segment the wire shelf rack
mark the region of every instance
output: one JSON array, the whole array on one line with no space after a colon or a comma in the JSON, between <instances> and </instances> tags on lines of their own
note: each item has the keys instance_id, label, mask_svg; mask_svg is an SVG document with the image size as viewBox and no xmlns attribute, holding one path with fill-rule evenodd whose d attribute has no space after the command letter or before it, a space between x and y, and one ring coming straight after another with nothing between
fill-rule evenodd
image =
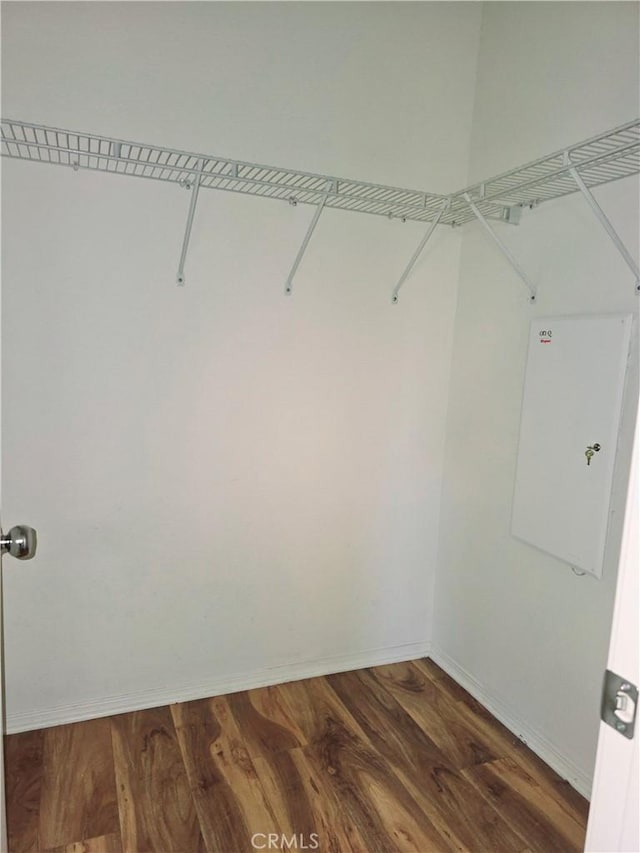
<instances>
[{"instance_id":1,"label":"wire shelf rack","mask_svg":"<svg viewBox=\"0 0 640 853\"><path fill-rule=\"evenodd\" d=\"M640 173L640 118L634 121L454 193L445 195L281 168L57 128L9 119L0 119L0 153L4 157L174 183L191 190L191 198L176 280L179 285L185 285L184 269L199 189L213 189L315 206L315 213L286 282L285 292L290 295L294 277L323 209L331 208L428 223L428 229L394 289L391 302L398 302L398 293L438 224L457 226L478 219L529 290L531 302L536 300L536 287L488 220L518 223L521 207L534 207L546 201L581 192L636 278L636 292L640 293L640 269L591 192L592 187Z\"/></svg>"},{"instance_id":2,"label":"wire shelf rack","mask_svg":"<svg viewBox=\"0 0 640 853\"><path fill-rule=\"evenodd\" d=\"M429 223L440 214L439 224L461 225L476 218L465 197L467 192L486 218L506 220L509 208L536 206L546 201L576 192L578 188L569 170L575 167L588 188L640 173L640 119L451 194L446 195L282 168L57 128L9 119L1 119L1 154L6 157L156 180L189 186L200 171L200 187L245 194L303 204L317 205L323 202L326 207ZM441 214L442 205L449 198L449 208Z\"/></svg>"},{"instance_id":3,"label":"wire shelf rack","mask_svg":"<svg viewBox=\"0 0 640 853\"><path fill-rule=\"evenodd\" d=\"M39 125L8 119L1 119L1 155L13 158L163 181L190 186L196 174L200 175L200 187L246 194L304 204L318 205L323 199L326 207L427 222L434 218L446 197L438 194L257 164L226 158Z\"/></svg>"},{"instance_id":4,"label":"wire shelf rack","mask_svg":"<svg viewBox=\"0 0 640 853\"><path fill-rule=\"evenodd\" d=\"M503 219L505 210L514 207L534 207L546 201L577 192L579 188L570 170L574 167L588 188L640 173L640 118L598 136L529 163L453 194L448 215L442 219L449 223L462 224L475 218L464 195L468 193L484 216Z\"/></svg>"}]
</instances>

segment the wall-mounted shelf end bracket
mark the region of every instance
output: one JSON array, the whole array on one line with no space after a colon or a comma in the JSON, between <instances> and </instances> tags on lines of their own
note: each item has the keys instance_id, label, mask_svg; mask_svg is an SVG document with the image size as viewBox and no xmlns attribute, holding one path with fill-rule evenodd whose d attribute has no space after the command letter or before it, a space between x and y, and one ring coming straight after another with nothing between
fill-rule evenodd
<instances>
[{"instance_id":1,"label":"wall-mounted shelf end bracket","mask_svg":"<svg viewBox=\"0 0 640 853\"><path fill-rule=\"evenodd\" d=\"M473 200L469 193L464 193L463 197L469 206L474 215L482 225L500 249L518 275L522 280L529 291L529 302L536 302L536 287L510 250L496 233Z\"/></svg>"},{"instance_id":2,"label":"wall-mounted shelf end bracket","mask_svg":"<svg viewBox=\"0 0 640 853\"><path fill-rule=\"evenodd\" d=\"M327 183L326 191L317 207L297 255L285 284L285 293L289 296L292 292L293 280L299 265L306 250L324 207L329 196L336 188L336 181L332 180Z\"/></svg>"},{"instance_id":3,"label":"wall-mounted shelf end bracket","mask_svg":"<svg viewBox=\"0 0 640 853\"><path fill-rule=\"evenodd\" d=\"M583 196L596 217L603 227L629 267L632 271L635 277L635 287L636 293L640 294L640 269L612 224L574 166L569 171Z\"/></svg>"},{"instance_id":4,"label":"wall-mounted shelf end bracket","mask_svg":"<svg viewBox=\"0 0 640 853\"><path fill-rule=\"evenodd\" d=\"M443 215L449 207L451 203L451 199L446 199L439 210L436 216L431 222L427 231L420 242L394 289L392 295L392 304L397 304L399 291L413 268Z\"/></svg>"},{"instance_id":5,"label":"wall-mounted shelf end bracket","mask_svg":"<svg viewBox=\"0 0 640 853\"><path fill-rule=\"evenodd\" d=\"M205 166L208 161L202 160L198 162L196 173L192 181L184 181L183 186L188 189L191 189L191 196L182 248L176 280L178 286L184 286L185 282L184 268L187 254L198 197L202 175Z\"/></svg>"}]
</instances>

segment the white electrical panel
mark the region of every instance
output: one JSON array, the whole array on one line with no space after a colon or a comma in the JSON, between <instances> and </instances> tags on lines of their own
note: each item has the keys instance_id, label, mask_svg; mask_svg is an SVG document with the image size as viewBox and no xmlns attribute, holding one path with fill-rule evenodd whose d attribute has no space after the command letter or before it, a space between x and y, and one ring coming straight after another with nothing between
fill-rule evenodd
<instances>
[{"instance_id":1,"label":"white electrical panel","mask_svg":"<svg viewBox=\"0 0 640 853\"><path fill-rule=\"evenodd\" d=\"M511 533L517 537L585 572L601 578L609 516L609 507L632 325L632 315L605 315L585 317L537 318L531 326L521 422Z\"/></svg>"}]
</instances>

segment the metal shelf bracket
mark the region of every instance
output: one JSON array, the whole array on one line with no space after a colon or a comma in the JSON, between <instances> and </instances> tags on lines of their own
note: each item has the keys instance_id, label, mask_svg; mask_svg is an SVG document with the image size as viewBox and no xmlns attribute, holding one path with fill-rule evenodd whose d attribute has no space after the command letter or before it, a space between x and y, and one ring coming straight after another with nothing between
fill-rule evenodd
<instances>
[{"instance_id":1,"label":"metal shelf bracket","mask_svg":"<svg viewBox=\"0 0 640 853\"><path fill-rule=\"evenodd\" d=\"M448 198L442 205L436 216L432 221L427 231L420 242L393 291L391 303L397 304L399 291L407 278L432 235L442 216L449 207L451 202Z\"/></svg>"},{"instance_id":2,"label":"metal shelf bracket","mask_svg":"<svg viewBox=\"0 0 640 853\"><path fill-rule=\"evenodd\" d=\"M185 181L182 185L191 189L191 196L181 254L176 279L178 286L184 286L185 280L184 269L188 248L202 176L203 171L207 161L202 160L198 162L197 169L193 182Z\"/></svg>"},{"instance_id":3,"label":"metal shelf bracket","mask_svg":"<svg viewBox=\"0 0 640 853\"><path fill-rule=\"evenodd\" d=\"M510 250L492 228L487 220L478 207L473 201L469 193L465 192L463 196L469 207L475 216L500 249L518 275L522 280L529 291L530 295L529 299L532 303L536 301L536 287Z\"/></svg>"},{"instance_id":4,"label":"metal shelf bracket","mask_svg":"<svg viewBox=\"0 0 640 853\"><path fill-rule=\"evenodd\" d=\"M335 181L330 181L320 202L317 207L297 255L285 284L285 293L289 296L292 292L293 280L299 265L303 257L327 200L331 192L335 191Z\"/></svg>"},{"instance_id":5,"label":"metal shelf bracket","mask_svg":"<svg viewBox=\"0 0 640 853\"><path fill-rule=\"evenodd\" d=\"M635 277L635 291L640 294L640 269L628 250L611 222L608 218L574 166L569 171L580 191L596 217L603 227L629 267L632 271Z\"/></svg>"}]
</instances>

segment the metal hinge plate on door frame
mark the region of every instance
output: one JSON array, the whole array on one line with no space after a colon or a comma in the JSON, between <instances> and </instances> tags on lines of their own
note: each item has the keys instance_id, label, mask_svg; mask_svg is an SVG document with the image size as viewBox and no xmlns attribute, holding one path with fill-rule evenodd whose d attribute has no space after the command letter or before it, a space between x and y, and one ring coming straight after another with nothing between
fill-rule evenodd
<instances>
[{"instance_id":1,"label":"metal hinge plate on door frame","mask_svg":"<svg viewBox=\"0 0 640 853\"><path fill-rule=\"evenodd\" d=\"M606 669L602 696L601 719L621 734L629 739L633 739L635 728L635 722L638 699L638 690L637 686L613 672Z\"/></svg>"}]
</instances>

